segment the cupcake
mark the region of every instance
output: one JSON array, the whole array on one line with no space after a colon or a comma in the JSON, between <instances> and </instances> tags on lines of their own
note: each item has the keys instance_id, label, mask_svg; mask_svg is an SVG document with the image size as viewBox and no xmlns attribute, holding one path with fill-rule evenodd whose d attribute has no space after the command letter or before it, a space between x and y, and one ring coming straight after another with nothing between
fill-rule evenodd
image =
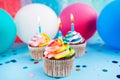
<instances>
[{"instance_id":1,"label":"cupcake","mask_svg":"<svg viewBox=\"0 0 120 80\"><path fill-rule=\"evenodd\" d=\"M74 47L75 53L75 57L81 57L84 53L85 55L86 43L86 42L84 38L80 35L81 34L75 31L69 31L66 35L64 39L64 41L68 43L73 49Z\"/></svg>"},{"instance_id":2,"label":"cupcake","mask_svg":"<svg viewBox=\"0 0 120 80\"><path fill-rule=\"evenodd\" d=\"M41 34L38 34L33 37L29 42L28 47L30 51L31 55L32 58L36 60L42 60L43 58L43 52L45 48L48 44L50 41L49 35L48 37L43 31Z\"/></svg>"},{"instance_id":3,"label":"cupcake","mask_svg":"<svg viewBox=\"0 0 120 80\"><path fill-rule=\"evenodd\" d=\"M68 43L64 43L62 39L58 38L58 39L51 41L45 49L44 56L44 71L48 76L57 77L64 77L70 75L73 65L73 59L75 55L74 50L74 49L69 46Z\"/></svg>"}]
</instances>

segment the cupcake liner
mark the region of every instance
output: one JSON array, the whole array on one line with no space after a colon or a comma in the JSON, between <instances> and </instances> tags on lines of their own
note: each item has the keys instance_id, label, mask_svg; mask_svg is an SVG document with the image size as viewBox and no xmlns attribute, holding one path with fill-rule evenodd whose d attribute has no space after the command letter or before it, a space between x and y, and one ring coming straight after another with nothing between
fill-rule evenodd
<instances>
[{"instance_id":1,"label":"cupcake liner","mask_svg":"<svg viewBox=\"0 0 120 80\"><path fill-rule=\"evenodd\" d=\"M84 44L74 45L70 45L70 47L73 47L75 51L75 57L80 57L84 55L86 50L86 42L82 43Z\"/></svg>"},{"instance_id":2,"label":"cupcake liner","mask_svg":"<svg viewBox=\"0 0 120 80\"><path fill-rule=\"evenodd\" d=\"M63 77L67 76L71 74L71 72L73 65L73 56L72 58L64 60L53 60L46 58L44 60L44 69L45 73L49 76L56 77Z\"/></svg>"},{"instance_id":3,"label":"cupcake liner","mask_svg":"<svg viewBox=\"0 0 120 80\"><path fill-rule=\"evenodd\" d=\"M36 60L42 60L43 58L43 52L45 47L32 47L28 46L28 49L29 47L31 57Z\"/></svg>"}]
</instances>

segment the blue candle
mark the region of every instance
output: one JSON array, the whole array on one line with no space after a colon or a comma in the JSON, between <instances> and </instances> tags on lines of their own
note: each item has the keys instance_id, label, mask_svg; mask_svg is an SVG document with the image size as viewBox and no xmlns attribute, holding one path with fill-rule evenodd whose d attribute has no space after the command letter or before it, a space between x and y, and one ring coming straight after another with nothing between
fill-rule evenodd
<instances>
[{"instance_id":1,"label":"blue candle","mask_svg":"<svg viewBox=\"0 0 120 80\"><path fill-rule=\"evenodd\" d=\"M41 31L40 19L40 16L38 16L38 33L41 33L42 29Z\"/></svg>"},{"instance_id":2,"label":"blue candle","mask_svg":"<svg viewBox=\"0 0 120 80\"><path fill-rule=\"evenodd\" d=\"M58 38L62 38L62 33L59 29L58 36Z\"/></svg>"},{"instance_id":3,"label":"blue candle","mask_svg":"<svg viewBox=\"0 0 120 80\"><path fill-rule=\"evenodd\" d=\"M39 33L41 33L41 26L39 25L38 29L39 27Z\"/></svg>"},{"instance_id":4,"label":"blue candle","mask_svg":"<svg viewBox=\"0 0 120 80\"><path fill-rule=\"evenodd\" d=\"M71 28L72 32L74 32L74 23L72 21L71 26L72 30Z\"/></svg>"},{"instance_id":5,"label":"blue candle","mask_svg":"<svg viewBox=\"0 0 120 80\"><path fill-rule=\"evenodd\" d=\"M61 20L62 19L58 18L58 25L59 29L58 34L58 38L62 38L62 33L60 29L62 26Z\"/></svg>"}]
</instances>

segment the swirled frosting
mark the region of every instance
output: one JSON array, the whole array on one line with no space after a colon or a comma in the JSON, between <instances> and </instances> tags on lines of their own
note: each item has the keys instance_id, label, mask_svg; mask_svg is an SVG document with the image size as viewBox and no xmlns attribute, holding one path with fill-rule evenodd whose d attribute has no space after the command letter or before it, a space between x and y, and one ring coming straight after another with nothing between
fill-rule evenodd
<instances>
[{"instance_id":1,"label":"swirled frosting","mask_svg":"<svg viewBox=\"0 0 120 80\"><path fill-rule=\"evenodd\" d=\"M45 33L43 32L40 34L35 35L29 42L29 45L33 47L42 47L48 45L49 41L50 43L50 37Z\"/></svg>"},{"instance_id":2,"label":"swirled frosting","mask_svg":"<svg viewBox=\"0 0 120 80\"><path fill-rule=\"evenodd\" d=\"M69 31L66 35L64 39L63 40L68 43L71 44L77 44L82 43L86 40L80 35L81 34L75 31L73 32L74 31Z\"/></svg>"},{"instance_id":3,"label":"swirled frosting","mask_svg":"<svg viewBox=\"0 0 120 80\"><path fill-rule=\"evenodd\" d=\"M65 58L69 58L67 57L73 56L74 52L74 49L69 47L68 43L64 43L62 39L58 38L59 39L53 40L51 41L46 48L44 54L45 57L50 59L51 58L58 59Z\"/></svg>"}]
</instances>

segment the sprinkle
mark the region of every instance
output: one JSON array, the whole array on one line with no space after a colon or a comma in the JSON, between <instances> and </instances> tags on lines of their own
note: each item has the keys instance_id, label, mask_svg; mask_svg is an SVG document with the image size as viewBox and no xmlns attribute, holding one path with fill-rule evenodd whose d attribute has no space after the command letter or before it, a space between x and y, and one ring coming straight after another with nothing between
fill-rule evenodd
<instances>
[{"instance_id":1,"label":"sprinkle","mask_svg":"<svg viewBox=\"0 0 120 80\"><path fill-rule=\"evenodd\" d=\"M29 67L25 66L24 65L23 69L27 69Z\"/></svg>"},{"instance_id":2,"label":"sprinkle","mask_svg":"<svg viewBox=\"0 0 120 80\"><path fill-rule=\"evenodd\" d=\"M80 71L79 67L78 69L77 67L76 71Z\"/></svg>"},{"instance_id":3,"label":"sprinkle","mask_svg":"<svg viewBox=\"0 0 120 80\"><path fill-rule=\"evenodd\" d=\"M87 51L84 52L87 53Z\"/></svg>"},{"instance_id":4,"label":"sprinkle","mask_svg":"<svg viewBox=\"0 0 120 80\"><path fill-rule=\"evenodd\" d=\"M0 65L3 65L1 62Z\"/></svg>"},{"instance_id":5,"label":"sprinkle","mask_svg":"<svg viewBox=\"0 0 120 80\"><path fill-rule=\"evenodd\" d=\"M12 60L10 61L14 63L18 62L14 59Z\"/></svg>"},{"instance_id":6,"label":"sprinkle","mask_svg":"<svg viewBox=\"0 0 120 80\"><path fill-rule=\"evenodd\" d=\"M113 61L111 62L117 64L119 62L117 61Z\"/></svg>"},{"instance_id":7,"label":"sprinkle","mask_svg":"<svg viewBox=\"0 0 120 80\"><path fill-rule=\"evenodd\" d=\"M33 78L35 76L32 72L31 74L30 72L29 77Z\"/></svg>"},{"instance_id":8,"label":"sprinkle","mask_svg":"<svg viewBox=\"0 0 120 80\"><path fill-rule=\"evenodd\" d=\"M120 78L120 75L116 75L117 78Z\"/></svg>"},{"instance_id":9,"label":"sprinkle","mask_svg":"<svg viewBox=\"0 0 120 80\"><path fill-rule=\"evenodd\" d=\"M79 66L81 65L76 65L77 68L81 67Z\"/></svg>"},{"instance_id":10,"label":"sprinkle","mask_svg":"<svg viewBox=\"0 0 120 80\"><path fill-rule=\"evenodd\" d=\"M34 59L30 59L30 61L34 61Z\"/></svg>"},{"instance_id":11,"label":"sprinkle","mask_svg":"<svg viewBox=\"0 0 120 80\"><path fill-rule=\"evenodd\" d=\"M34 62L34 64L38 64L40 62L35 61L37 62Z\"/></svg>"},{"instance_id":12,"label":"sprinkle","mask_svg":"<svg viewBox=\"0 0 120 80\"><path fill-rule=\"evenodd\" d=\"M108 72L108 70L106 69L101 70L104 72Z\"/></svg>"},{"instance_id":13,"label":"sprinkle","mask_svg":"<svg viewBox=\"0 0 120 80\"><path fill-rule=\"evenodd\" d=\"M88 66L86 65L82 65L83 68L86 68Z\"/></svg>"},{"instance_id":14,"label":"sprinkle","mask_svg":"<svg viewBox=\"0 0 120 80\"><path fill-rule=\"evenodd\" d=\"M10 62L10 61L6 61L5 64L11 63Z\"/></svg>"}]
</instances>

